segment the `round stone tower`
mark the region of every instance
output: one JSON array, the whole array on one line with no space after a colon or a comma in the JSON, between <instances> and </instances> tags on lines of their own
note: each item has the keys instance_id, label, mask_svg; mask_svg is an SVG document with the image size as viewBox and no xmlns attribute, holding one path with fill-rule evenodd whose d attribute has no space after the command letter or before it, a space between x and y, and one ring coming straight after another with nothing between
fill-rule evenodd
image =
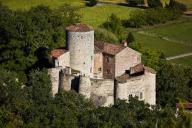
<instances>
[{"instance_id":1,"label":"round stone tower","mask_svg":"<svg viewBox=\"0 0 192 128\"><path fill-rule=\"evenodd\" d=\"M91 96L91 81L89 77L84 76L80 76L79 89L79 93L83 95L87 98L89 99Z\"/></svg>"},{"instance_id":2,"label":"round stone tower","mask_svg":"<svg viewBox=\"0 0 192 128\"><path fill-rule=\"evenodd\" d=\"M79 24L74 24L69 26L66 28L67 40L66 39L67 47L70 52L70 67L73 69L78 70L85 76L92 76L93 68L93 64L94 46L94 30L91 28L93 27L87 26L88 25L77 23Z\"/></svg>"}]
</instances>

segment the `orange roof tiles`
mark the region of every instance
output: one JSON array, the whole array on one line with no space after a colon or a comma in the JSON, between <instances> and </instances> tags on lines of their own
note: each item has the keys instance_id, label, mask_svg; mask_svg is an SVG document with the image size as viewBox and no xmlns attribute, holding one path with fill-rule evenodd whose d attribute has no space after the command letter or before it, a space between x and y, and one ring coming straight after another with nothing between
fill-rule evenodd
<instances>
[{"instance_id":1,"label":"orange roof tiles","mask_svg":"<svg viewBox=\"0 0 192 128\"><path fill-rule=\"evenodd\" d=\"M180 108L188 109L192 109L192 103L178 103L176 104L176 108L182 109Z\"/></svg>"},{"instance_id":2,"label":"orange roof tiles","mask_svg":"<svg viewBox=\"0 0 192 128\"><path fill-rule=\"evenodd\" d=\"M126 47L120 46L122 45L117 45L104 42L95 42L94 44L96 48L97 46L98 50L99 48L101 52L109 54L114 55L118 53L124 49Z\"/></svg>"},{"instance_id":3,"label":"orange roof tiles","mask_svg":"<svg viewBox=\"0 0 192 128\"><path fill-rule=\"evenodd\" d=\"M57 58L68 51L69 50L67 50L63 48L57 48L59 49L55 49L51 51L51 56L55 58Z\"/></svg>"},{"instance_id":4,"label":"orange roof tiles","mask_svg":"<svg viewBox=\"0 0 192 128\"><path fill-rule=\"evenodd\" d=\"M75 24L73 24L67 27L66 26L66 30L74 32L86 32L94 30L93 29L93 28L85 24L77 23Z\"/></svg>"}]
</instances>

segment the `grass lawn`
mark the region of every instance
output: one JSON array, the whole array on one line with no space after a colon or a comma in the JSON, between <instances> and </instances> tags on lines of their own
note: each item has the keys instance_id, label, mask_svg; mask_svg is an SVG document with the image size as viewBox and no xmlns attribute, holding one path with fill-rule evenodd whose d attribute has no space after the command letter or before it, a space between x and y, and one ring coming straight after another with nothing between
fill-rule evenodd
<instances>
[{"instance_id":1,"label":"grass lawn","mask_svg":"<svg viewBox=\"0 0 192 128\"><path fill-rule=\"evenodd\" d=\"M83 18L82 17L82 22L85 23L92 25L92 26L96 27L100 25L106 21L109 16L113 13L117 15L118 17L122 19L126 19L129 18L130 14L137 10L141 10L141 9L129 7L122 6L116 5L100 5L102 6L86 7L81 9L80 13L82 14Z\"/></svg>"},{"instance_id":2,"label":"grass lawn","mask_svg":"<svg viewBox=\"0 0 192 128\"><path fill-rule=\"evenodd\" d=\"M160 27L151 29L144 32L146 32L150 34L157 35L155 36L166 38L166 39L174 42L178 42L184 45L188 45L192 46L192 20L188 20L190 21L186 21L182 23L177 23L173 24Z\"/></svg>"},{"instance_id":3,"label":"grass lawn","mask_svg":"<svg viewBox=\"0 0 192 128\"><path fill-rule=\"evenodd\" d=\"M133 33L136 41L137 42L141 44L142 44L143 47L162 52L168 57L169 56L173 56L185 53L192 52L192 46L183 45L179 43L165 40L157 37L153 37L145 35L135 32Z\"/></svg>"},{"instance_id":4,"label":"grass lawn","mask_svg":"<svg viewBox=\"0 0 192 128\"><path fill-rule=\"evenodd\" d=\"M137 42L141 43L144 47L151 49L160 51L164 53L166 57L192 52L192 20L186 19L182 21L184 22L177 22L170 24L165 25L152 28L145 29L141 31L141 30L138 31L133 33Z\"/></svg>"},{"instance_id":5,"label":"grass lawn","mask_svg":"<svg viewBox=\"0 0 192 128\"><path fill-rule=\"evenodd\" d=\"M10 8L14 10L19 9L30 9L32 7L39 5L46 5L51 7L52 8L56 8L60 6L62 6L62 5L67 3L72 5L75 6L83 6L85 5L84 0L0 0L0 1L3 5L7 5Z\"/></svg>"},{"instance_id":6,"label":"grass lawn","mask_svg":"<svg viewBox=\"0 0 192 128\"><path fill-rule=\"evenodd\" d=\"M97 0L101 2L116 3L122 3L127 1L125 0Z\"/></svg>"},{"instance_id":7,"label":"grass lawn","mask_svg":"<svg viewBox=\"0 0 192 128\"><path fill-rule=\"evenodd\" d=\"M188 66L192 66L192 56L189 56L187 57L180 58L178 59L168 61L175 64L180 64Z\"/></svg>"}]
</instances>

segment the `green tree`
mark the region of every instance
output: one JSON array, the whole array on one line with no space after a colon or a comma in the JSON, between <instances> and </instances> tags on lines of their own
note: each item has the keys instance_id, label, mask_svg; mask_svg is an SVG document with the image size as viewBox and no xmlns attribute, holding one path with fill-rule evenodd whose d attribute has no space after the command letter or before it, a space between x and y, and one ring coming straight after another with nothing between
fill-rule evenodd
<instances>
[{"instance_id":1,"label":"green tree","mask_svg":"<svg viewBox=\"0 0 192 128\"><path fill-rule=\"evenodd\" d=\"M111 15L108 19L108 21L103 24L103 27L108 30L112 32L116 35L117 35L119 41L122 41L123 37L123 28L121 22L121 21L115 14L111 14Z\"/></svg>"},{"instance_id":2,"label":"green tree","mask_svg":"<svg viewBox=\"0 0 192 128\"><path fill-rule=\"evenodd\" d=\"M160 0L148 0L148 3L149 7L153 7L151 8L158 7L162 7L162 4Z\"/></svg>"},{"instance_id":3,"label":"green tree","mask_svg":"<svg viewBox=\"0 0 192 128\"><path fill-rule=\"evenodd\" d=\"M102 41L112 43L117 43L118 41L118 39L116 35L110 31L107 30L103 28L96 28L94 34L95 34L94 37L96 41Z\"/></svg>"},{"instance_id":4,"label":"green tree","mask_svg":"<svg viewBox=\"0 0 192 128\"><path fill-rule=\"evenodd\" d=\"M24 74L25 72L29 72L34 66L38 62L38 57L35 55L39 48L43 48L49 51L54 48L59 46L64 45L65 33L65 29L64 31L65 26L78 20L79 16L74 9L70 6L66 5L60 8L60 13L57 13L47 7L43 6L34 7L28 11L16 11L14 12L5 7L0 4L0 20L1 18L0 25L0 37L1 41L0 50L0 57L1 55L0 62L1 66L9 70L20 72Z\"/></svg>"},{"instance_id":5,"label":"green tree","mask_svg":"<svg viewBox=\"0 0 192 128\"><path fill-rule=\"evenodd\" d=\"M164 105L168 104L171 106L175 106L175 105L179 100L180 99L184 99L188 101L191 101L192 95L192 91L190 83L191 79L188 75L185 68L181 66L173 65L166 63L164 63L160 68L160 69L157 73L157 103L161 105L162 106L166 106ZM188 68L187 70L189 70Z\"/></svg>"},{"instance_id":6,"label":"green tree","mask_svg":"<svg viewBox=\"0 0 192 128\"><path fill-rule=\"evenodd\" d=\"M91 6L91 7L96 5L97 4L97 0L86 0L86 4L87 6Z\"/></svg>"},{"instance_id":7,"label":"green tree","mask_svg":"<svg viewBox=\"0 0 192 128\"><path fill-rule=\"evenodd\" d=\"M50 100L52 96L51 91L52 91L52 87L51 83L50 78L47 71L45 69L41 71L39 70L35 70L30 73L29 78L28 86L30 87L31 98L38 103L45 104L47 103L47 100Z\"/></svg>"},{"instance_id":8,"label":"green tree","mask_svg":"<svg viewBox=\"0 0 192 128\"><path fill-rule=\"evenodd\" d=\"M127 1L130 6L134 6L143 5L144 4L144 0L127 0Z\"/></svg>"},{"instance_id":9,"label":"green tree","mask_svg":"<svg viewBox=\"0 0 192 128\"><path fill-rule=\"evenodd\" d=\"M135 39L132 33L130 31L127 36L126 41L129 43L131 43L135 41Z\"/></svg>"}]
</instances>

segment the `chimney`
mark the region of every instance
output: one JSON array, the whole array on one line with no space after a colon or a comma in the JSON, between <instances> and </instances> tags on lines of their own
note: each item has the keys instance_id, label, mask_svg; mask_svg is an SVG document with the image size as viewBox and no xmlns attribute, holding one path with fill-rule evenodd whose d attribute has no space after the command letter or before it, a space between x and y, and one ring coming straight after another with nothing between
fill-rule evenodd
<instances>
[{"instance_id":1,"label":"chimney","mask_svg":"<svg viewBox=\"0 0 192 128\"><path fill-rule=\"evenodd\" d=\"M123 42L122 40L122 45L125 47L129 46L128 45L128 43L125 39Z\"/></svg>"}]
</instances>

